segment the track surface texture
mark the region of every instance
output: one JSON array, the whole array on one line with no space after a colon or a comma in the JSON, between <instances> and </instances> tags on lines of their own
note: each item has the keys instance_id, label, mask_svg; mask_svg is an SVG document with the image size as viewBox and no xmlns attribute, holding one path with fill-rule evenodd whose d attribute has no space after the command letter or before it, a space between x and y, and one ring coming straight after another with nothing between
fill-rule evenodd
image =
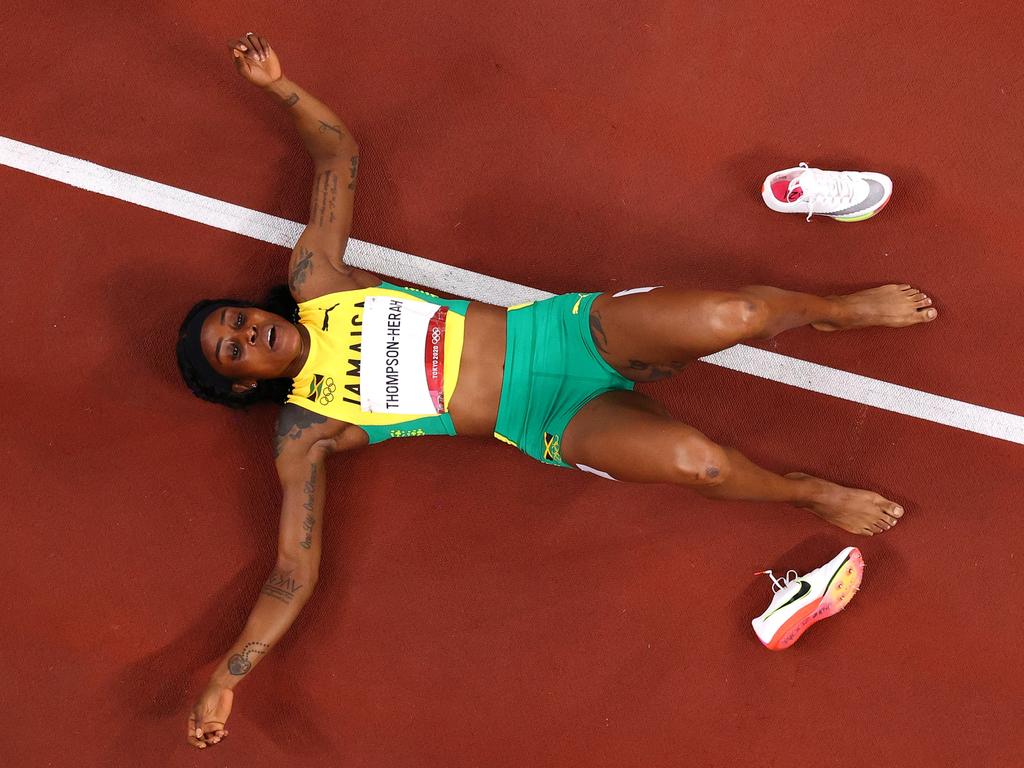
<instances>
[{"instance_id":1,"label":"track surface texture","mask_svg":"<svg viewBox=\"0 0 1024 768\"><path fill-rule=\"evenodd\" d=\"M238 689L227 740L202 754L185 744L186 714L215 662L236 636L273 561L280 494L271 456L272 408L237 414L196 400L180 384L172 348L181 317L199 297L260 294L285 278L286 249L0 166L7 276L3 283L3 572L0 699L6 703L0 762L7 766L487 766L1013 766L1021 753L1022 446L820 395L701 363L648 390L680 418L775 471L806 471L887 495L908 509L896 530L868 539L853 537L789 506L712 502L678 488L621 484L537 464L499 442L436 438L396 441L331 461L319 592L283 641ZM1017 415L1022 415L1020 154L1024 83L1020 4L995 0L981 4L756 2L424 3L241 3L75 4L13 0L0 20L4 83L0 135L284 218L305 222L312 167L283 110L234 74L225 43L249 29L265 35L280 54L287 75L339 112L362 146L353 237L547 291L618 290L657 283L711 289L761 283L831 295L890 282L911 282L935 298L940 320L924 327L825 334L802 328L759 345L775 352ZM858 600L781 654L763 650L749 626L772 597L762 569L809 571L855 543L868 563ZM771 213L758 198L763 176L801 161L823 168L881 170L895 179L894 199L874 220L850 225Z\"/></svg>"}]
</instances>

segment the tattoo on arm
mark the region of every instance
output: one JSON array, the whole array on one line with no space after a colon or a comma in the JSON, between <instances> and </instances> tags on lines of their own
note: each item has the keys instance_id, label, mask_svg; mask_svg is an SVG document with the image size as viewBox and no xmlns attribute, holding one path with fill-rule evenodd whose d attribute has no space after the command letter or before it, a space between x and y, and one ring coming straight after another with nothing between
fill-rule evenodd
<instances>
[{"instance_id":1,"label":"tattoo on arm","mask_svg":"<svg viewBox=\"0 0 1024 768\"><path fill-rule=\"evenodd\" d=\"M265 582L261 590L261 594L278 600L286 604L290 604L294 596L305 586L298 583L292 578L292 571L285 571L275 568Z\"/></svg>"},{"instance_id":2,"label":"tattoo on arm","mask_svg":"<svg viewBox=\"0 0 1024 768\"><path fill-rule=\"evenodd\" d=\"M290 107L294 106L300 100L298 95L295 93L291 93L285 100L285 106Z\"/></svg>"},{"instance_id":3,"label":"tattoo on arm","mask_svg":"<svg viewBox=\"0 0 1024 768\"><path fill-rule=\"evenodd\" d=\"M339 141L344 138L344 134L340 130L340 125L330 125L324 121L320 121L319 133L324 134L330 131L337 134Z\"/></svg>"},{"instance_id":4,"label":"tattoo on arm","mask_svg":"<svg viewBox=\"0 0 1024 768\"><path fill-rule=\"evenodd\" d=\"M359 160L359 156L356 155L351 158L350 177L350 181L348 188L350 191L354 191L356 187L356 181L358 172Z\"/></svg>"},{"instance_id":5,"label":"tattoo on arm","mask_svg":"<svg viewBox=\"0 0 1024 768\"><path fill-rule=\"evenodd\" d=\"M325 208L329 208L329 223L333 223L335 219L335 211L337 195L338 175L327 170L325 182L324 197L326 204ZM323 224L323 206L320 216L320 223Z\"/></svg>"},{"instance_id":6,"label":"tattoo on arm","mask_svg":"<svg viewBox=\"0 0 1024 768\"><path fill-rule=\"evenodd\" d=\"M314 464L310 464L310 478L304 484L304 491L306 494L306 500L303 506L307 513L303 522L304 538L298 545L304 549L310 549L312 542L312 534L316 521L314 514L314 499L317 476L317 466Z\"/></svg>"},{"instance_id":7,"label":"tattoo on arm","mask_svg":"<svg viewBox=\"0 0 1024 768\"><path fill-rule=\"evenodd\" d=\"M274 450L275 459L279 457L288 440L296 440L302 437L303 432L314 424L320 424L326 422L326 417L296 405L288 404L282 407L277 423Z\"/></svg>"},{"instance_id":8,"label":"tattoo on arm","mask_svg":"<svg viewBox=\"0 0 1024 768\"><path fill-rule=\"evenodd\" d=\"M305 281L313 269L313 258L314 252L309 250L301 246L299 258L296 261L290 276L290 287L293 292L297 290Z\"/></svg>"},{"instance_id":9,"label":"tattoo on arm","mask_svg":"<svg viewBox=\"0 0 1024 768\"><path fill-rule=\"evenodd\" d=\"M245 645L241 653L235 654L230 657L228 661L228 669L231 674L237 676L245 675L252 667L252 662L251 658L265 654L270 645L266 643L258 642L251 642Z\"/></svg>"},{"instance_id":10,"label":"tattoo on arm","mask_svg":"<svg viewBox=\"0 0 1024 768\"><path fill-rule=\"evenodd\" d=\"M326 170L318 176L313 198L310 222L315 222L321 227L324 223L324 215L329 214L327 223L334 223L337 197L338 181L338 175L330 170Z\"/></svg>"},{"instance_id":11,"label":"tattoo on arm","mask_svg":"<svg viewBox=\"0 0 1024 768\"><path fill-rule=\"evenodd\" d=\"M607 354L607 337L602 325L600 313L595 311L590 313L589 321L591 333L594 342L601 352Z\"/></svg>"}]
</instances>

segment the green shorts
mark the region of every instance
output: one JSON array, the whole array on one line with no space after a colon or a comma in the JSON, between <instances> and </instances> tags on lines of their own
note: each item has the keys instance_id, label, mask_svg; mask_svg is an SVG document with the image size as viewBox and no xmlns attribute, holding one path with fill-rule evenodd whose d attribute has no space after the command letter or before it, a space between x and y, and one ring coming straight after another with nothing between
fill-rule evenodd
<instances>
[{"instance_id":1,"label":"green shorts","mask_svg":"<svg viewBox=\"0 0 1024 768\"><path fill-rule=\"evenodd\" d=\"M617 372L602 358L592 338L589 323L590 306L600 293L573 293L509 308L507 314L507 339L503 382L494 437L514 446L531 457L548 464L570 467L561 457L561 445L563 432L574 415L593 398L611 390L633 390L634 383Z\"/></svg>"}]
</instances>

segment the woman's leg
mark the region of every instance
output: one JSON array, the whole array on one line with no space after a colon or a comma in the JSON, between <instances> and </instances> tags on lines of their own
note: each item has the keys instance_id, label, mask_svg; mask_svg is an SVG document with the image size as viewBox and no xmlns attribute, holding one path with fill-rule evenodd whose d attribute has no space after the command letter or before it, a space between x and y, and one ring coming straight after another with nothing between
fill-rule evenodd
<instances>
[{"instance_id":1,"label":"woman's leg","mask_svg":"<svg viewBox=\"0 0 1024 768\"><path fill-rule=\"evenodd\" d=\"M593 399L573 417L562 436L561 455L566 462L617 480L650 483L669 483L689 487L708 498L762 501L790 502L809 509L822 518L852 533L871 535L890 529L904 513L901 507L872 492L847 488L797 472L784 477L758 467L734 449L717 445L698 431L671 418L660 404L637 392L613 391Z\"/></svg>"},{"instance_id":2,"label":"woman's leg","mask_svg":"<svg viewBox=\"0 0 1024 768\"><path fill-rule=\"evenodd\" d=\"M743 341L768 339L783 331L808 324L825 331L880 325L901 327L933 320L937 314L929 297L908 285L887 285L845 296L822 297L765 286L750 286L734 291L703 291L663 288L616 297L605 293L594 301L590 315L591 333L601 353L612 366L634 381L652 381L672 375L694 359L725 349Z\"/></svg>"}]
</instances>

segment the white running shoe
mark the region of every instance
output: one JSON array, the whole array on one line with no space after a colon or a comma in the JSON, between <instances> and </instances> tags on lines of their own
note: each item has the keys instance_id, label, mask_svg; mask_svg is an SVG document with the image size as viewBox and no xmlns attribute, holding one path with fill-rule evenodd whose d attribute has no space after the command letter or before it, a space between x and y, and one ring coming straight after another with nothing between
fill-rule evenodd
<instances>
[{"instance_id":1,"label":"white running shoe","mask_svg":"<svg viewBox=\"0 0 1024 768\"><path fill-rule=\"evenodd\" d=\"M842 610L850 601L858 590L863 576L864 562L860 550L855 547L847 547L828 563L801 577L791 569L782 580L775 578L771 571L764 571L754 575L768 574L773 582L774 597L766 612L752 621L753 629L763 644L771 650L783 650L793 644L810 625Z\"/></svg>"},{"instance_id":2,"label":"white running shoe","mask_svg":"<svg viewBox=\"0 0 1024 768\"><path fill-rule=\"evenodd\" d=\"M785 213L805 213L809 222L814 214L827 216L843 222L862 221L874 215L886 205L892 195L892 180L884 174L869 172L847 171L827 171L808 167L806 163L801 163L798 167L772 173L765 180L762 187L762 196L766 205L773 210Z\"/></svg>"}]
</instances>

